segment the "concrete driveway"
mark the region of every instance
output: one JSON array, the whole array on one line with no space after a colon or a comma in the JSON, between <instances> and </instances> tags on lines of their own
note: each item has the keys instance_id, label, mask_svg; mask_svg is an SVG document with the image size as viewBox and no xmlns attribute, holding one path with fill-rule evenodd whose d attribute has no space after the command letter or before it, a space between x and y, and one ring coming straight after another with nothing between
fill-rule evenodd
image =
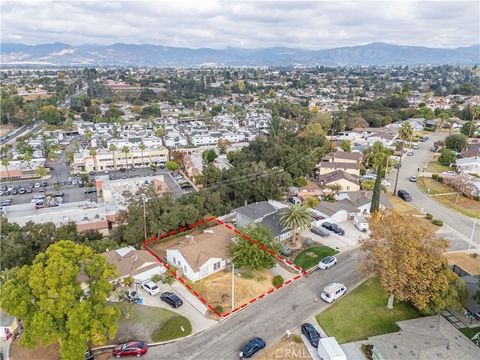
<instances>
[{"instance_id":1,"label":"concrete driveway","mask_svg":"<svg viewBox=\"0 0 480 360\"><path fill-rule=\"evenodd\" d=\"M364 236L366 236L366 233L360 232L354 225L352 221L345 221L337 224L345 230L345 235L343 236L338 235L330 231L330 235L326 237L322 237L313 233L309 230L305 230L300 234L304 237L308 237L316 242L329 247L335 249L340 252L349 250L354 248L358 246L359 239Z\"/></svg>"},{"instance_id":2,"label":"concrete driveway","mask_svg":"<svg viewBox=\"0 0 480 360\"><path fill-rule=\"evenodd\" d=\"M177 291L170 285L161 283L157 283L161 291L159 294L152 296L139 287L139 293L143 300L143 304L167 309L177 313L189 319L192 325L192 334L198 333L217 324L217 321L208 319ZM183 305L178 308L173 308L169 305L160 299L160 294L166 292L173 292L183 300Z\"/></svg>"}]
</instances>

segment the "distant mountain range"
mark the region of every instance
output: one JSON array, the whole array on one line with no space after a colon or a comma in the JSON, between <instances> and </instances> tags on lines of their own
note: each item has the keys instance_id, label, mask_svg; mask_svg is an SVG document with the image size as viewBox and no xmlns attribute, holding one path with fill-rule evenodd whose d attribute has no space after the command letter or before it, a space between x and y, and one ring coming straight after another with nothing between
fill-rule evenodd
<instances>
[{"instance_id":1,"label":"distant mountain range","mask_svg":"<svg viewBox=\"0 0 480 360\"><path fill-rule=\"evenodd\" d=\"M231 48L221 49L201 48L197 49L144 44L140 45L118 43L110 45L87 45L73 46L61 43L34 45L28 45L12 43L4 43L0 45L0 63L16 65L23 64L86 66L175 66L208 65L243 66L282 65L327 65L331 66L346 65L388 65L451 64L455 65L464 64L480 64L480 45L450 49L395 45L377 42L365 45L316 50L280 47L246 49L247 48Z\"/></svg>"}]
</instances>

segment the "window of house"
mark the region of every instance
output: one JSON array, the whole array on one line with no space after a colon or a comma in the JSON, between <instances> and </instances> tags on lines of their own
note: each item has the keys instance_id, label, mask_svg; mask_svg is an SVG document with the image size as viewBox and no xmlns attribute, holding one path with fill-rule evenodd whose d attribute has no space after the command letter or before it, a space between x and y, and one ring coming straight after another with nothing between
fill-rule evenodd
<instances>
[{"instance_id":1,"label":"window of house","mask_svg":"<svg viewBox=\"0 0 480 360\"><path fill-rule=\"evenodd\" d=\"M221 266L221 262L218 262L214 264L214 271L215 271L219 270Z\"/></svg>"}]
</instances>

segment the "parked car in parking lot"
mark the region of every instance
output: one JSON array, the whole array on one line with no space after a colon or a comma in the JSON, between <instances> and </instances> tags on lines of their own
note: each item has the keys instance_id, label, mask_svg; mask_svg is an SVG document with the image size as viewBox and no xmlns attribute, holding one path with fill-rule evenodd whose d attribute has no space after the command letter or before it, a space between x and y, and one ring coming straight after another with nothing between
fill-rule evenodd
<instances>
[{"instance_id":1,"label":"parked car in parking lot","mask_svg":"<svg viewBox=\"0 0 480 360\"><path fill-rule=\"evenodd\" d=\"M0 206L8 206L12 204L13 200L14 199L3 199L2 201L1 199Z\"/></svg>"},{"instance_id":2,"label":"parked car in parking lot","mask_svg":"<svg viewBox=\"0 0 480 360\"><path fill-rule=\"evenodd\" d=\"M96 193L96 189L94 188L90 188L86 190L83 192L86 194Z\"/></svg>"},{"instance_id":3,"label":"parked car in parking lot","mask_svg":"<svg viewBox=\"0 0 480 360\"><path fill-rule=\"evenodd\" d=\"M146 291L148 293L153 296L161 292L159 288L153 281L149 280L146 281L142 282L141 285L142 289Z\"/></svg>"},{"instance_id":4,"label":"parked car in parking lot","mask_svg":"<svg viewBox=\"0 0 480 360\"><path fill-rule=\"evenodd\" d=\"M312 324L308 323L305 323L301 325L301 331L303 335L307 338L311 345L315 348L317 348L319 343L320 337L319 333L318 332Z\"/></svg>"},{"instance_id":5,"label":"parked car in parking lot","mask_svg":"<svg viewBox=\"0 0 480 360\"><path fill-rule=\"evenodd\" d=\"M14 187L11 191L12 196L13 195L17 195L18 194L18 190L15 188Z\"/></svg>"},{"instance_id":6,"label":"parked car in parking lot","mask_svg":"<svg viewBox=\"0 0 480 360\"><path fill-rule=\"evenodd\" d=\"M240 350L239 355L240 359L246 358L250 358L256 353L262 349L265 348L266 344L264 340L258 337L257 337L250 340L240 348Z\"/></svg>"},{"instance_id":7,"label":"parked car in parking lot","mask_svg":"<svg viewBox=\"0 0 480 360\"><path fill-rule=\"evenodd\" d=\"M407 202L413 201L410 195L407 191L403 190L399 190L397 193L398 196L403 200Z\"/></svg>"},{"instance_id":8,"label":"parked car in parking lot","mask_svg":"<svg viewBox=\"0 0 480 360\"><path fill-rule=\"evenodd\" d=\"M345 231L339 226L337 224L326 222L325 221L322 225L322 227L326 228L326 229L331 231L339 235L345 235Z\"/></svg>"},{"instance_id":9,"label":"parked car in parking lot","mask_svg":"<svg viewBox=\"0 0 480 360\"><path fill-rule=\"evenodd\" d=\"M321 227L318 227L314 226L313 228L312 226L311 232L322 237L326 237L330 235L330 232Z\"/></svg>"},{"instance_id":10,"label":"parked car in parking lot","mask_svg":"<svg viewBox=\"0 0 480 360\"><path fill-rule=\"evenodd\" d=\"M324 270L329 268L337 263L337 260L335 256L327 256L318 263L318 268Z\"/></svg>"},{"instance_id":11,"label":"parked car in parking lot","mask_svg":"<svg viewBox=\"0 0 480 360\"><path fill-rule=\"evenodd\" d=\"M183 305L183 301L175 294L170 292L166 292L161 295L161 300L167 303L174 308L177 308Z\"/></svg>"},{"instance_id":12,"label":"parked car in parking lot","mask_svg":"<svg viewBox=\"0 0 480 360\"><path fill-rule=\"evenodd\" d=\"M148 350L148 346L145 342L139 341L134 341L122 344L115 347L112 352L112 355L118 358L128 356L134 356L139 357L146 354Z\"/></svg>"},{"instance_id":13,"label":"parked car in parking lot","mask_svg":"<svg viewBox=\"0 0 480 360\"><path fill-rule=\"evenodd\" d=\"M24 187L20 187L18 190L18 193L21 194L25 194L26 191Z\"/></svg>"},{"instance_id":14,"label":"parked car in parking lot","mask_svg":"<svg viewBox=\"0 0 480 360\"><path fill-rule=\"evenodd\" d=\"M32 193L33 190L32 187L29 186L25 188L25 192L28 193Z\"/></svg>"}]
</instances>

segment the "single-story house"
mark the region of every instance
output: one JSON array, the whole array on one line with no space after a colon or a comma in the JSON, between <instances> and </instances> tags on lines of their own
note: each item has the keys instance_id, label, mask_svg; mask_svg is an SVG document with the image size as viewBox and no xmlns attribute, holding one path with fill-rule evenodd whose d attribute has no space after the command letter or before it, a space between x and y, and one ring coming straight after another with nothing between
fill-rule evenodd
<instances>
[{"instance_id":1,"label":"single-story house","mask_svg":"<svg viewBox=\"0 0 480 360\"><path fill-rule=\"evenodd\" d=\"M340 186L340 189L344 191L360 191L360 185L359 176L348 173L342 170L337 170L330 173L319 176L318 180L321 186L326 186L324 187L333 186Z\"/></svg>"},{"instance_id":2,"label":"single-story house","mask_svg":"<svg viewBox=\"0 0 480 360\"><path fill-rule=\"evenodd\" d=\"M176 245L166 250L166 258L168 263L176 267L181 274L192 281L197 281L225 268L229 257L229 247L235 234L232 230L227 229L224 225L218 225L207 229L198 235L187 235Z\"/></svg>"},{"instance_id":3,"label":"single-story house","mask_svg":"<svg viewBox=\"0 0 480 360\"><path fill-rule=\"evenodd\" d=\"M478 359L479 351L478 347L441 315L432 316L396 322L401 331L377 336L369 337L369 343L373 345L372 354L373 360L408 360L431 359L454 359L471 360Z\"/></svg>"},{"instance_id":4,"label":"single-story house","mask_svg":"<svg viewBox=\"0 0 480 360\"><path fill-rule=\"evenodd\" d=\"M462 172L469 173L480 174L480 156L476 156L472 157L457 159L454 164L456 166L457 170Z\"/></svg>"},{"instance_id":5,"label":"single-story house","mask_svg":"<svg viewBox=\"0 0 480 360\"><path fill-rule=\"evenodd\" d=\"M156 274L162 274L166 272L165 267L149 252L145 250L137 250L131 246L105 252L102 254L110 264L114 265L118 271L119 277L113 281L118 281L128 277L132 277L136 283L151 279Z\"/></svg>"},{"instance_id":6,"label":"single-story house","mask_svg":"<svg viewBox=\"0 0 480 360\"><path fill-rule=\"evenodd\" d=\"M235 223L237 227L242 227L250 224L259 225L269 228L273 237L279 241L284 241L290 238L292 235L291 229L285 229L280 223L281 214L288 206L275 201L270 200L268 201L263 201L250 204L234 209L233 212L235 215Z\"/></svg>"}]
</instances>

